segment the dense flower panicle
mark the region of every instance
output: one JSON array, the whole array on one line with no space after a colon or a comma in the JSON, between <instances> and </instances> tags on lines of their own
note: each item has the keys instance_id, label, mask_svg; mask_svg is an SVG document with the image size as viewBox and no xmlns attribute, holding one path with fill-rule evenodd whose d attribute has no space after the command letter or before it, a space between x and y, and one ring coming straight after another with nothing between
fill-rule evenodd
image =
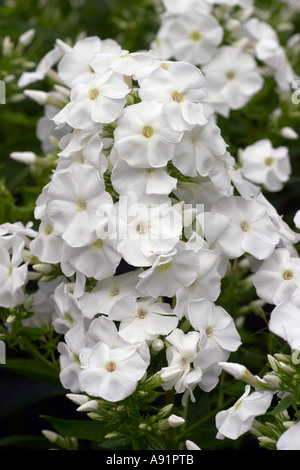
<instances>
[{"instance_id":1,"label":"dense flower panicle","mask_svg":"<svg viewBox=\"0 0 300 470\"><path fill-rule=\"evenodd\" d=\"M264 85L264 77L258 61L270 68L277 84L284 91L294 76L275 30L252 16L253 0L189 0L185 2L164 0L165 13L152 50L132 52L123 49L116 41L93 36L78 40L73 47L59 40L33 73L22 76L19 83L21 87L43 78L55 66L60 93L30 96L43 100L46 115L39 125L39 134L45 149L55 139L59 144L56 165L49 181L36 202L35 217L40 223L38 232L17 224L0 226L0 306L15 307L25 302L25 288L28 281L28 259L33 258L36 271L48 268L55 279L45 285L39 277L37 292L33 298L32 323L47 319L62 338L58 346L61 384L73 393L114 402L122 401L135 392L139 382L152 369L152 353L162 358L157 374L165 391L173 389L183 404L196 401L196 388L208 393L217 386L223 365L241 345L241 338L232 313L218 304L222 289L222 280L241 257L252 268L251 280L261 301L276 305L270 316L269 329L288 342L291 348L299 349L299 258L292 248L300 236L291 230L263 195L262 190L279 191L290 177L291 167L287 147L273 148L271 140L263 139L243 149L240 165L229 151L218 124L217 113L227 118L231 111L243 108ZM250 429L256 416L264 414L270 406L273 394L262 389L251 392L247 384L244 395L230 408L216 415L217 439L235 439ZM225 33L230 8L237 12L238 28ZM297 213L294 223L299 226Z\"/></svg>"}]
</instances>

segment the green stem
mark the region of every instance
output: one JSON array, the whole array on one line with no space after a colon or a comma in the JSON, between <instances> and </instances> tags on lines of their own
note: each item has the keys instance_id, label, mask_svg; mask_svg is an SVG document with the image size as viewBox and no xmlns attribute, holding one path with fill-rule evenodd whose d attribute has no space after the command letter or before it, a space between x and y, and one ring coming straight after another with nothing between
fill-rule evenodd
<instances>
[{"instance_id":1,"label":"green stem","mask_svg":"<svg viewBox=\"0 0 300 470\"><path fill-rule=\"evenodd\" d=\"M39 360L41 361L49 367L50 367L58 371L56 364L49 361L44 357L40 354L40 353L30 342L26 337L22 336L22 340L26 343L26 346L28 349L33 355L35 357Z\"/></svg>"}]
</instances>

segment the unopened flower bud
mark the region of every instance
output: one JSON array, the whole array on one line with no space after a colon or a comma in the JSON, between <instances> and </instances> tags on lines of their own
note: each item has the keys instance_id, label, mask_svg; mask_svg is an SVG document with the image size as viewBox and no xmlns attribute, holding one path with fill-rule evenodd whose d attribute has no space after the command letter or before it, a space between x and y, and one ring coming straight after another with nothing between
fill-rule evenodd
<instances>
[{"instance_id":1,"label":"unopened flower bud","mask_svg":"<svg viewBox=\"0 0 300 470\"><path fill-rule=\"evenodd\" d=\"M153 350L158 352L162 350L164 347L164 343L161 339L157 338L158 339L153 340L151 345L153 349Z\"/></svg>"},{"instance_id":2,"label":"unopened flower bud","mask_svg":"<svg viewBox=\"0 0 300 470\"><path fill-rule=\"evenodd\" d=\"M89 401L89 397L85 395L81 394L66 394L66 397L72 401L74 403L78 405L83 405L83 404L88 402Z\"/></svg>"},{"instance_id":3,"label":"unopened flower bud","mask_svg":"<svg viewBox=\"0 0 300 470\"><path fill-rule=\"evenodd\" d=\"M24 90L24 92L23 92L25 96L31 99L40 105L44 105L46 102L48 98L48 94L45 92L41 90Z\"/></svg>"},{"instance_id":4,"label":"unopened flower bud","mask_svg":"<svg viewBox=\"0 0 300 470\"><path fill-rule=\"evenodd\" d=\"M168 421L168 422L170 426L175 428L181 426L185 422L184 418L181 417L174 414L173 414L169 416Z\"/></svg>"},{"instance_id":5,"label":"unopened flower bud","mask_svg":"<svg viewBox=\"0 0 300 470\"><path fill-rule=\"evenodd\" d=\"M22 163L30 165L34 163L36 161L37 155L30 151L25 151L23 152L14 152L10 153L10 158L11 158Z\"/></svg>"},{"instance_id":6,"label":"unopened flower bud","mask_svg":"<svg viewBox=\"0 0 300 470\"><path fill-rule=\"evenodd\" d=\"M293 140L295 140L299 138L299 136L295 130L290 127L286 126L287 127L283 127L280 131L280 135L286 139Z\"/></svg>"},{"instance_id":7,"label":"unopened flower bud","mask_svg":"<svg viewBox=\"0 0 300 470\"><path fill-rule=\"evenodd\" d=\"M189 450L201 450L200 447L197 446L193 441L187 440L185 441L185 445L188 451Z\"/></svg>"},{"instance_id":8,"label":"unopened flower bud","mask_svg":"<svg viewBox=\"0 0 300 470\"><path fill-rule=\"evenodd\" d=\"M85 412L96 411L98 408L98 402L95 400L90 400L85 403L84 403L77 408L77 411L80 412Z\"/></svg>"},{"instance_id":9,"label":"unopened flower bud","mask_svg":"<svg viewBox=\"0 0 300 470\"><path fill-rule=\"evenodd\" d=\"M161 418L167 416L169 414L173 407L173 404L170 404L165 406L158 412L157 416Z\"/></svg>"},{"instance_id":10,"label":"unopened flower bud","mask_svg":"<svg viewBox=\"0 0 300 470\"><path fill-rule=\"evenodd\" d=\"M50 442L55 443L59 437L59 435L55 432L48 430L43 430L41 431L45 438L49 440Z\"/></svg>"},{"instance_id":11,"label":"unopened flower bud","mask_svg":"<svg viewBox=\"0 0 300 470\"><path fill-rule=\"evenodd\" d=\"M30 45L33 39L35 34L35 30L32 28L20 35L19 39L18 40L19 44L23 44L21 45L26 46Z\"/></svg>"},{"instance_id":12,"label":"unopened flower bud","mask_svg":"<svg viewBox=\"0 0 300 470\"><path fill-rule=\"evenodd\" d=\"M50 264L43 263L39 263L32 266L32 268L36 271L40 273L50 273L52 269L52 265Z\"/></svg>"},{"instance_id":13,"label":"unopened flower bud","mask_svg":"<svg viewBox=\"0 0 300 470\"><path fill-rule=\"evenodd\" d=\"M281 380L277 375L269 374L265 374L263 378L265 382L273 388L275 389L279 389L281 384Z\"/></svg>"}]
</instances>

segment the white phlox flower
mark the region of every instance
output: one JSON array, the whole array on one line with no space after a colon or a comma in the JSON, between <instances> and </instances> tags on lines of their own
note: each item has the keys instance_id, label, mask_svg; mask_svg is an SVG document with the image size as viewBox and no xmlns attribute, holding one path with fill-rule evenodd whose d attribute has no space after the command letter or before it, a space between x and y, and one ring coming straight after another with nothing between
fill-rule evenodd
<instances>
[{"instance_id":1,"label":"white phlox flower","mask_svg":"<svg viewBox=\"0 0 300 470\"><path fill-rule=\"evenodd\" d=\"M151 267L142 271L139 275L139 280L137 284L137 289L142 295L157 298L162 295L169 297L173 297L182 286L187 287L195 281L198 273L196 255L194 251L186 249L184 242L179 241L174 250L164 255L158 255Z\"/></svg>"},{"instance_id":2,"label":"white phlox flower","mask_svg":"<svg viewBox=\"0 0 300 470\"><path fill-rule=\"evenodd\" d=\"M245 385L245 392L235 404L230 408L217 413L216 418L216 426L218 430L216 438L219 439L223 439L226 437L234 440L249 431L256 416L262 415L267 411L271 404L273 396L269 391L257 391L250 393L251 389L250 385Z\"/></svg>"},{"instance_id":3,"label":"white phlox flower","mask_svg":"<svg viewBox=\"0 0 300 470\"><path fill-rule=\"evenodd\" d=\"M1 236L0 239L0 306L7 308L14 307L23 303L25 299L23 288L27 281L28 269L28 263L23 263L22 251L25 245L24 239L14 233L13 235Z\"/></svg>"},{"instance_id":4,"label":"white phlox flower","mask_svg":"<svg viewBox=\"0 0 300 470\"><path fill-rule=\"evenodd\" d=\"M80 356L82 349L86 347L89 342L86 332L81 325L76 325L69 329L64 336L64 340L59 343L57 348L60 355L59 357L60 365L60 372L59 377L63 387L69 390L73 393L77 393L81 392L81 388L79 384L79 374L81 371L81 363Z\"/></svg>"},{"instance_id":5,"label":"white phlox flower","mask_svg":"<svg viewBox=\"0 0 300 470\"><path fill-rule=\"evenodd\" d=\"M47 209L47 213L54 226L54 231L58 234L70 245L74 247L84 246L96 241L98 237L96 231L101 229L107 224L109 216L113 209L113 203L110 194L106 192L104 183L101 179L97 170L89 165L84 164L76 166L57 172L48 186L47 197L48 195ZM89 184L85 184L88 180Z\"/></svg>"},{"instance_id":6,"label":"white phlox flower","mask_svg":"<svg viewBox=\"0 0 300 470\"><path fill-rule=\"evenodd\" d=\"M108 165L107 159L103 152L103 141L97 131L96 133L84 140L84 144L79 150L72 152L65 157L63 155L59 155L59 158L57 163L56 170L57 171L68 168L71 166L76 165L86 164L91 166L95 168L99 173L100 177L103 178L103 175L107 169Z\"/></svg>"},{"instance_id":7,"label":"white phlox flower","mask_svg":"<svg viewBox=\"0 0 300 470\"><path fill-rule=\"evenodd\" d=\"M277 229L269 217L265 205L255 199L246 200L240 196L232 196L229 198L222 198L215 204L214 212L220 212L228 216L232 220L224 233L219 237L218 242L225 254L231 258L235 258L240 256L245 253L251 254L254 258L262 260L268 258L273 252L280 238Z\"/></svg>"},{"instance_id":8,"label":"white phlox flower","mask_svg":"<svg viewBox=\"0 0 300 470\"><path fill-rule=\"evenodd\" d=\"M202 72L191 63L183 62L171 62L165 67L158 67L141 81L139 92L142 101L157 101L163 103L163 111L172 129L179 132L192 129L196 125L205 125L208 121L205 112L209 106L207 102L205 108L202 103L207 96L204 86L204 78Z\"/></svg>"},{"instance_id":9,"label":"white phlox flower","mask_svg":"<svg viewBox=\"0 0 300 470\"><path fill-rule=\"evenodd\" d=\"M177 60L182 60L197 65L205 64L209 61L223 40L223 29L217 19L213 16L209 14L192 10L188 10L176 15L163 15L161 26L157 34L156 39L158 45L158 49L163 58L167 59L174 58Z\"/></svg>"},{"instance_id":10,"label":"white phlox flower","mask_svg":"<svg viewBox=\"0 0 300 470\"><path fill-rule=\"evenodd\" d=\"M163 367L159 373L163 381L162 387L167 390L174 388L177 394L182 394L182 404L185 405L189 396L194 403L195 399L193 390L198 386L206 392L211 391L217 384L221 369L218 363L221 357L217 349L205 350L199 350L200 333L196 331L191 331L186 334L181 329L175 329L171 334L166 337L166 341L170 344L167 348L166 355L169 366Z\"/></svg>"},{"instance_id":11,"label":"white phlox flower","mask_svg":"<svg viewBox=\"0 0 300 470\"><path fill-rule=\"evenodd\" d=\"M187 316L193 328L200 332L201 340L201 347L207 349L212 349L217 348L224 360L227 360L231 352L236 351L242 343L233 319L221 306L218 306L206 299L200 299L189 302L188 307L188 314Z\"/></svg>"},{"instance_id":12,"label":"white phlox flower","mask_svg":"<svg viewBox=\"0 0 300 470\"><path fill-rule=\"evenodd\" d=\"M66 51L58 64L58 74L61 79L68 87L72 88L73 85L80 82L85 83L95 78L95 71L91 66L92 59L97 52L113 52L117 53L121 50L121 46L116 41L109 39L102 40L96 36L91 36L78 40L70 50Z\"/></svg>"},{"instance_id":13,"label":"white phlox flower","mask_svg":"<svg viewBox=\"0 0 300 470\"><path fill-rule=\"evenodd\" d=\"M205 77L205 83L209 101L216 107L216 112L228 118L231 110L235 110L240 109L246 105L256 93L260 91L263 85L264 81L259 72L257 66L255 59L248 54L232 46L220 46L217 52L208 64L203 65L202 70Z\"/></svg>"},{"instance_id":14,"label":"white phlox flower","mask_svg":"<svg viewBox=\"0 0 300 470\"><path fill-rule=\"evenodd\" d=\"M300 350L300 287L297 287L290 297L280 303L272 310L269 321L269 330L286 341L293 350Z\"/></svg>"},{"instance_id":15,"label":"white phlox flower","mask_svg":"<svg viewBox=\"0 0 300 470\"><path fill-rule=\"evenodd\" d=\"M154 168L138 168L130 166L123 160L117 159L113 167L111 175L111 181L114 188L119 194L125 193L128 190L134 191L139 201L142 201L148 199L150 195L156 196L160 195L165 196L169 195L177 186L177 179L168 174L166 167Z\"/></svg>"},{"instance_id":16,"label":"white phlox flower","mask_svg":"<svg viewBox=\"0 0 300 470\"><path fill-rule=\"evenodd\" d=\"M127 296L134 296L139 297L139 293L135 287L138 281L138 276L141 270L137 270L112 276L97 282L96 286L90 292L86 292L80 297L79 301L84 317L91 319L98 313L109 314L111 309L116 302L120 300L124 300Z\"/></svg>"},{"instance_id":17,"label":"white phlox flower","mask_svg":"<svg viewBox=\"0 0 300 470\"><path fill-rule=\"evenodd\" d=\"M119 328L119 335L129 343L136 343L140 341L150 340L154 340L160 335L166 335L176 328L178 323L178 317L174 313L168 304L156 300L151 298L143 299L136 299L131 296L127 297L115 303L111 309L109 314L109 318L120 323Z\"/></svg>"},{"instance_id":18,"label":"white phlox flower","mask_svg":"<svg viewBox=\"0 0 300 470\"><path fill-rule=\"evenodd\" d=\"M52 118L57 125L67 123L72 127L76 129L89 129L96 123L111 123L121 115L126 102L126 96L130 90L124 79L110 70L104 74L85 83L77 83L71 88L70 101L62 110Z\"/></svg>"},{"instance_id":19,"label":"white phlox flower","mask_svg":"<svg viewBox=\"0 0 300 470\"><path fill-rule=\"evenodd\" d=\"M269 139L263 139L245 148L242 153L242 172L245 178L255 183L264 185L267 190L272 191L278 191L283 188L283 184L289 179L291 172L291 167L289 154L289 150L286 146L281 146L277 148L273 148L272 144Z\"/></svg>"},{"instance_id":20,"label":"white phlox flower","mask_svg":"<svg viewBox=\"0 0 300 470\"><path fill-rule=\"evenodd\" d=\"M119 344L116 328L113 322L108 319L104 319L112 324L105 327L105 340L100 339L93 347L84 351L84 366L79 375L79 381L81 390L94 397L99 397L112 402L120 401L133 393L136 387L137 383L143 376L148 366L149 358L137 349L136 345L131 345L124 342ZM94 323L101 319L100 318L94 320ZM94 337L97 335L94 328Z\"/></svg>"},{"instance_id":21,"label":"white phlox flower","mask_svg":"<svg viewBox=\"0 0 300 470\"><path fill-rule=\"evenodd\" d=\"M114 274L121 260L121 256L116 249L116 240L107 237L103 238L99 238L89 245L82 247L72 247L66 244L61 261L61 266L63 273L69 277L76 272L80 272L86 276L99 280L107 278Z\"/></svg>"},{"instance_id":22,"label":"white phlox flower","mask_svg":"<svg viewBox=\"0 0 300 470\"><path fill-rule=\"evenodd\" d=\"M117 211L118 215L118 235L117 250L122 255L126 262L134 266L151 266L159 254L167 254L176 246L180 239L182 232L182 216L173 208L168 198L163 202L155 204L139 204L134 193L127 193L120 199Z\"/></svg>"},{"instance_id":23,"label":"white phlox flower","mask_svg":"<svg viewBox=\"0 0 300 470\"><path fill-rule=\"evenodd\" d=\"M205 298L213 302L218 298L221 292L221 275L219 271L220 257L216 252L202 248L199 252L196 260L197 266L197 276L193 283L186 287L180 287L176 293L176 302L175 313L181 317L187 314L189 303L192 301Z\"/></svg>"},{"instance_id":24,"label":"white phlox flower","mask_svg":"<svg viewBox=\"0 0 300 470\"><path fill-rule=\"evenodd\" d=\"M124 111L122 115L118 120L118 126L115 130L114 135L114 145L118 155L122 160L126 161L128 165L140 168L157 168L165 166L173 157L176 145L182 139L182 133L174 131L169 125L167 118L163 111L163 104L155 101L147 101L128 106Z\"/></svg>"},{"instance_id":25,"label":"white phlox flower","mask_svg":"<svg viewBox=\"0 0 300 470\"><path fill-rule=\"evenodd\" d=\"M271 304L277 305L286 300L289 300L292 294L300 284L300 260L298 256L291 256L290 252L285 248L277 248L271 256L263 262L254 274L253 283L256 289L257 295L262 299Z\"/></svg>"},{"instance_id":26,"label":"white phlox flower","mask_svg":"<svg viewBox=\"0 0 300 470\"><path fill-rule=\"evenodd\" d=\"M67 283L63 282L54 289L53 297L55 316L53 320L53 324L54 328L57 333L64 334L73 327L77 324L82 325L83 323L83 318L81 308L78 300L71 291Z\"/></svg>"},{"instance_id":27,"label":"white phlox flower","mask_svg":"<svg viewBox=\"0 0 300 470\"><path fill-rule=\"evenodd\" d=\"M282 434L278 440L276 446L277 450L283 451L284 450L300 450L300 423L298 422L293 425Z\"/></svg>"},{"instance_id":28,"label":"white phlox flower","mask_svg":"<svg viewBox=\"0 0 300 470\"><path fill-rule=\"evenodd\" d=\"M53 49L46 54L40 61L37 66L35 70L31 72L23 72L21 76L18 81L18 87L23 88L30 84L44 79L47 73L59 60L62 56L62 53L59 47L56 44Z\"/></svg>"},{"instance_id":29,"label":"white phlox flower","mask_svg":"<svg viewBox=\"0 0 300 470\"><path fill-rule=\"evenodd\" d=\"M95 54L91 64L92 69L98 74L103 74L108 70L112 70L122 75L136 79L136 75L142 73L141 70L147 70L152 67L157 65L160 61L160 54L154 50L135 52L132 53L127 50L118 50L110 52L103 52Z\"/></svg>"},{"instance_id":30,"label":"white phlox flower","mask_svg":"<svg viewBox=\"0 0 300 470\"><path fill-rule=\"evenodd\" d=\"M39 225L39 232L37 236L31 241L30 246L30 250L32 254L39 258L40 262L50 263L54 264L59 263L62 259L64 247L64 241L61 236L55 233L53 224L50 220L45 218Z\"/></svg>"},{"instance_id":31,"label":"white phlox flower","mask_svg":"<svg viewBox=\"0 0 300 470\"><path fill-rule=\"evenodd\" d=\"M175 166L185 175L194 177L198 174L202 176L207 176L213 169L215 165L215 157L224 155L227 146L221 135L220 129L216 124L213 117L211 117L206 125L200 126L196 126L191 130L185 132L180 142L176 147L175 153L172 159Z\"/></svg>"}]
</instances>

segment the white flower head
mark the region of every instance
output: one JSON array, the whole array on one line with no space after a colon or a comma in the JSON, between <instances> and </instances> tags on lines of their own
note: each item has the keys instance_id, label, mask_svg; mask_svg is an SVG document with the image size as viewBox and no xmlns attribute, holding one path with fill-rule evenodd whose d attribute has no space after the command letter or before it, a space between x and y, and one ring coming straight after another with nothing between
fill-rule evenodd
<instances>
[{"instance_id":1,"label":"white flower head","mask_svg":"<svg viewBox=\"0 0 300 470\"><path fill-rule=\"evenodd\" d=\"M169 305L151 298L137 300L128 295L126 298L116 302L110 311L109 318L120 323L119 328L119 335L124 339L130 343L136 343L140 341L151 340L157 339L159 335L166 335L176 328L178 323L178 318L171 309Z\"/></svg>"},{"instance_id":2,"label":"white flower head","mask_svg":"<svg viewBox=\"0 0 300 470\"><path fill-rule=\"evenodd\" d=\"M280 437L277 442L276 446L277 450L300 450L300 422L296 423L284 432Z\"/></svg>"},{"instance_id":3,"label":"white flower head","mask_svg":"<svg viewBox=\"0 0 300 470\"><path fill-rule=\"evenodd\" d=\"M292 294L290 298L288 297L276 306L271 313L269 321L269 330L285 340L293 350L300 350L300 320L299 322L300 314L300 287L297 287Z\"/></svg>"},{"instance_id":4,"label":"white flower head","mask_svg":"<svg viewBox=\"0 0 300 470\"><path fill-rule=\"evenodd\" d=\"M257 416L264 414L268 409L271 403L273 397L272 393L265 391L258 391L250 393L251 389L250 385L245 385L245 392L235 404L230 408L217 413L216 418L216 426L218 429L217 439L224 439L224 437L235 440L250 429L255 418Z\"/></svg>"},{"instance_id":5,"label":"white flower head","mask_svg":"<svg viewBox=\"0 0 300 470\"><path fill-rule=\"evenodd\" d=\"M269 303L277 305L283 301L289 300L292 294L300 284L300 258L291 256L290 252L285 248L277 248L271 256L263 262L256 272L253 279L253 283L256 289L258 296Z\"/></svg>"},{"instance_id":6,"label":"white flower head","mask_svg":"<svg viewBox=\"0 0 300 470\"><path fill-rule=\"evenodd\" d=\"M241 339L233 320L233 318L220 306L218 306L206 299L191 301L188 306L188 317L194 329L200 332L201 338L201 347L207 349L212 349L217 348L225 361L231 352L236 351L241 344Z\"/></svg>"},{"instance_id":7,"label":"white flower head","mask_svg":"<svg viewBox=\"0 0 300 470\"><path fill-rule=\"evenodd\" d=\"M228 117L231 109L234 110L240 109L247 104L256 93L261 90L264 82L258 70L255 59L248 54L232 46L221 46L210 62L202 67L206 82L205 81L209 100L213 103L218 113Z\"/></svg>"},{"instance_id":8,"label":"white flower head","mask_svg":"<svg viewBox=\"0 0 300 470\"><path fill-rule=\"evenodd\" d=\"M163 58L168 59L173 58L186 61L196 65L201 65L207 63L213 55L222 41L223 37L223 29L216 18L208 13L196 12L193 10L189 10L176 15L169 15L163 16L161 26L157 34L156 40L159 46L159 50Z\"/></svg>"},{"instance_id":9,"label":"white flower head","mask_svg":"<svg viewBox=\"0 0 300 470\"><path fill-rule=\"evenodd\" d=\"M263 139L245 148L242 153L242 172L244 177L255 183L264 185L267 190L272 191L278 191L282 189L284 184L289 178L291 171L291 167L288 147L282 146L274 149L269 139Z\"/></svg>"},{"instance_id":10,"label":"white flower head","mask_svg":"<svg viewBox=\"0 0 300 470\"><path fill-rule=\"evenodd\" d=\"M207 102L205 107L202 103L207 94L204 88L204 78L202 72L195 66L187 62L169 62L165 68L162 66L156 68L146 77L142 81L140 85L140 96L143 101L157 101L163 103L163 110L172 129L179 132L192 129L196 125L202 125L206 124L208 120L205 114L207 108L211 109Z\"/></svg>"},{"instance_id":11,"label":"white flower head","mask_svg":"<svg viewBox=\"0 0 300 470\"><path fill-rule=\"evenodd\" d=\"M59 76L64 83L71 88L74 84L81 82L85 83L95 78L95 71L91 66L92 59L97 52L117 52L121 50L120 45L115 41L111 39L102 40L96 36L91 36L78 40L70 50L66 51L63 56L58 65L58 72Z\"/></svg>"},{"instance_id":12,"label":"white flower head","mask_svg":"<svg viewBox=\"0 0 300 470\"><path fill-rule=\"evenodd\" d=\"M181 139L182 133L174 131L169 125L166 117L163 111L163 104L155 101L146 101L126 107L118 121L118 125L114 133L114 143L118 156L130 166L141 168L155 168L164 167L173 156L175 151L176 145Z\"/></svg>"},{"instance_id":13,"label":"white flower head","mask_svg":"<svg viewBox=\"0 0 300 470\"><path fill-rule=\"evenodd\" d=\"M104 227L107 223L109 215L113 209L113 203L110 194L106 192L104 183L100 178L97 170L89 165L84 164L76 166L57 172L50 183L48 189L48 197L47 210L48 216L53 224L54 230L59 235L70 245L74 247L78 247L87 245L97 240L97 235L96 230Z\"/></svg>"},{"instance_id":14,"label":"white flower head","mask_svg":"<svg viewBox=\"0 0 300 470\"><path fill-rule=\"evenodd\" d=\"M94 331L94 338L100 334L99 341L89 350L84 351L84 368L79 375L79 379L81 390L94 397L99 397L111 402L120 401L133 393L139 381L146 371L149 361L149 357L138 350L136 346L125 343L122 339L118 340L118 334L114 323L108 319L104 319L104 332L97 327ZM102 319L97 319L93 321L97 323ZM103 342L103 335L105 338Z\"/></svg>"},{"instance_id":15,"label":"white flower head","mask_svg":"<svg viewBox=\"0 0 300 470\"><path fill-rule=\"evenodd\" d=\"M57 114L52 119L57 124L62 124L67 123L72 127L76 129L88 129L99 123L111 123L121 115L126 102L126 96L130 91L124 80L118 75L110 71L91 80L86 83L77 83L71 88L70 102Z\"/></svg>"},{"instance_id":16,"label":"white flower head","mask_svg":"<svg viewBox=\"0 0 300 470\"><path fill-rule=\"evenodd\" d=\"M266 259L272 254L280 238L278 231L276 227L269 217L265 205L255 199L246 200L240 196L232 196L228 198L223 198L218 201L214 207L214 211L223 213L231 219L231 222L223 235L219 238L218 242L225 254L233 258L241 256L245 252L250 254L257 259Z\"/></svg>"},{"instance_id":17,"label":"white flower head","mask_svg":"<svg viewBox=\"0 0 300 470\"><path fill-rule=\"evenodd\" d=\"M25 244L23 239L16 235L8 235L10 236L0 238L0 305L7 308L14 307L23 303L25 299L23 288L27 281L28 267L28 263L23 263L22 252Z\"/></svg>"}]
</instances>

